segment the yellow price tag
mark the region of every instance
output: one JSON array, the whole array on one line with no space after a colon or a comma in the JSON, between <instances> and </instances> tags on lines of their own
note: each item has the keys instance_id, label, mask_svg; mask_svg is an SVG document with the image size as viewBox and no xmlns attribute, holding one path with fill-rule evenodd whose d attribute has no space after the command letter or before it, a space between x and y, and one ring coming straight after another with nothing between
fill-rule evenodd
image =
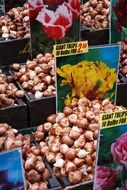
<instances>
[{"instance_id":1,"label":"yellow price tag","mask_svg":"<svg viewBox=\"0 0 127 190\"><path fill-rule=\"evenodd\" d=\"M120 111L109 113L100 114L99 121L99 125L101 129L107 128L114 127L127 124L127 110L122 110L124 111Z\"/></svg>"},{"instance_id":2,"label":"yellow price tag","mask_svg":"<svg viewBox=\"0 0 127 190\"><path fill-rule=\"evenodd\" d=\"M62 44L58 44L53 46L53 53L55 57L59 57L71 55L79 54L88 52L88 41L82 41L78 42L75 42Z\"/></svg>"}]
</instances>

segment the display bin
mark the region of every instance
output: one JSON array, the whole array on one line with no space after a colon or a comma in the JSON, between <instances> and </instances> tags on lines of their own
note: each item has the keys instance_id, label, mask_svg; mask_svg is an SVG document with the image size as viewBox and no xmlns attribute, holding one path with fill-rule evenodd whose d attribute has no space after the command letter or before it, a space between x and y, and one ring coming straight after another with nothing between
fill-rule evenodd
<instances>
[{"instance_id":1,"label":"display bin","mask_svg":"<svg viewBox=\"0 0 127 190\"><path fill-rule=\"evenodd\" d=\"M43 97L39 99L35 99L34 95L31 93L27 93L26 91L25 97L25 101L28 107L28 122L30 127L36 126L45 122L47 117L51 114L56 113L56 96L44 97ZM23 89L20 83L18 81L17 84L19 87L19 88L23 90Z\"/></svg>"},{"instance_id":2,"label":"display bin","mask_svg":"<svg viewBox=\"0 0 127 190\"><path fill-rule=\"evenodd\" d=\"M65 186L65 190L93 190L93 181L89 181L91 182L86 182L75 185L70 186L66 187Z\"/></svg>"},{"instance_id":3,"label":"display bin","mask_svg":"<svg viewBox=\"0 0 127 190\"><path fill-rule=\"evenodd\" d=\"M117 105L121 105L125 107L127 107L127 84L125 83L121 84L123 83L117 85L117 94L116 103Z\"/></svg>"},{"instance_id":4,"label":"display bin","mask_svg":"<svg viewBox=\"0 0 127 190\"><path fill-rule=\"evenodd\" d=\"M71 185L67 178L68 177L62 177L58 179L62 187L62 189L67 190L93 190L93 181L85 182L74 185Z\"/></svg>"},{"instance_id":5,"label":"display bin","mask_svg":"<svg viewBox=\"0 0 127 190\"><path fill-rule=\"evenodd\" d=\"M5 4L5 11L7 12L11 9L15 7L22 6L24 6L22 5L28 1L26 0L4 0Z\"/></svg>"},{"instance_id":6,"label":"display bin","mask_svg":"<svg viewBox=\"0 0 127 190\"><path fill-rule=\"evenodd\" d=\"M93 181L81 183L80 184L72 185L70 183L66 177L60 177L62 178L57 178L57 181L56 181L59 185L59 187L61 190L73 190L71 189L76 190L93 190ZM52 171L52 170L48 163L47 164L45 163L50 172L53 173L53 179L57 177L54 176L54 174ZM56 188L56 187L53 188L52 186L51 190L57 190L58 189L58 186L57 189ZM50 179L49 182L50 184ZM48 189L50 189L49 187Z\"/></svg>"},{"instance_id":7,"label":"display bin","mask_svg":"<svg viewBox=\"0 0 127 190\"><path fill-rule=\"evenodd\" d=\"M57 178L58 184L60 185L61 189L62 190L93 190L93 180L87 182L83 182L75 185L73 185L69 182L68 178L63 176L64 177L54 177ZM36 146L36 147L40 148L39 142L36 141L33 134L37 129L37 127L33 127L31 128L32 138ZM46 158L44 158L45 165L46 165L49 170L50 171L54 174L52 175L55 175L52 169L52 165L47 162ZM45 137L46 137L48 133L45 133ZM55 190L54 188L53 190Z\"/></svg>"},{"instance_id":8,"label":"display bin","mask_svg":"<svg viewBox=\"0 0 127 190\"><path fill-rule=\"evenodd\" d=\"M47 117L51 114L56 113L56 97L55 95L48 97L43 97L39 99L35 99L34 95L31 93L27 92L22 88L21 84L17 81L17 85L20 89L25 91L26 92L25 95L25 101L27 105L28 111L28 123L29 127L31 127L36 126L45 122ZM13 77L14 74L13 70L10 69L10 73Z\"/></svg>"},{"instance_id":9,"label":"display bin","mask_svg":"<svg viewBox=\"0 0 127 190\"><path fill-rule=\"evenodd\" d=\"M67 178L68 177L58 177L57 179L61 186L61 189L64 190L93 190L93 181L92 180L87 182L83 182L75 185L72 185ZM47 163L47 162L46 160L47 165L49 165L50 168L52 168L50 164Z\"/></svg>"},{"instance_id":10,"label":"display bin","mask_svg":"<svg viewBox=\"0 0 127 190\"><path fill-rule=\"evenodd\" d=\"M109 29L98 30L94 31L93 30L85 29L82 27L80 30L80 36L81 40L88 40L88 42L89 46L98 45L110 44L109 43Z\"/></svg>"},{"instance_id":11,"label":"display bin","mask_svg":"<svg viewBox=\"0 0 127 190\"><path fill-rule=\"evenodd\" d=\"M0 42L0 65L5 66L12 64L14 62L20 62L20 63L24 62L29 58L31 58L31 51L30 38L19 39L15 40L3 40L1 37Z\"/></svg>"},{"instance_id":12,"label":"display bin","mask_svg":"<svg viewBox=\"0 0 127 190\"><path fill-rule=\"evenodd\" d=\"M46 168L47 166L47 168L49 172L48 188L48 190L61 190L62 188L59 182L53 172L51 168L47 162L46 163L45 159L42 160L44 161ZM32 143L36 146L38 147L38 145L35 140L32 134L32 131L33 133L36 129L36 127L32 127L30 128L22 129L18 130L18 132L25 135L26 134L30 134L31 136L31 143Z\"/></svg>"},{"instance_id":13,"label":"display bin","mask_svg":"<svg viewBox=\"0 0 127 190\"><path fill-rule=\"evenodd\" d=\"M3 108L0 108L0 123L7 123L17 129L27 128L28 126L28 121L27 106L25 102L24 101L24 97L23 99L19 99L15 98L15 103L12 107L11 105ZM10 74L7 68L3 68L2 70L2 74L3 73L7 75L11 75Z\"/></svg>"},{"instance_id":14,"label":"display bin","mask_svg":"<svg viewBox=\"0 0 127 190\"><path fill-rule=\"evenodd\" d=\"M36 129L34 128L22 128L18 130L18 133L20 133L24 135L29 134L31 135L33 141L33 137L32 132Z\"/></svg>"},{"instance_id":15,"label":"display bin","mask_svg":"<svg viewBox=\"0 0 127 190\"><path fill-rule=\"evenodd\" d=\"M46 162L44 158L44 162L49 171L50 175L48 183L49 183L48 186L48 190L62 190L61 184L59 182L53 172L51 168L47 162Z\"/></svg>"},{"instance_id":16,"label":"display bin","mask_svg":"<svg viewBox=\"0 0 127 190\"><path fill-rule=\"evenodd\" d=\"M47 117L51 114L55 113L56 111L56 97L54 96L49 97L45 98L38 99L38 100L29 96L26 96L27 100L28 109L29 125L31 126L38 125L45 122Z\"/></svg>"},{"instance_id":17,"label":"display bin","mask_svg":"<svg viewBox=\"0 0 127 190\"><path fill-rule=\"evenodd\" d=\"M27 105L21 100L17 100L17 105L11 106L9 106L5 108L0 108L0 123L7 123L17 129L26 128L28 127L28 123L27 110Z\"/></svg>"},{"instance_id":18,"label":"display bin","mask_svg":"<svg viewBox=\"0 0 127 190\"><path fill-rule=\"evenodd\" d=\"M64 177L57 177L58 182L60 185L62 190L93 190L93 180L87 182L83 182L75 185L72 185L69 181L67 177L63 176ZM32 130L32 138L38 148L40 148L39 142L36 141L34 137L33 132L35 132L37 129L37 127L33 127ZM53 173L54 176L54 172L52 170L52 165L47 162L45 158L44 161L48 169L49 168ZM45 136L47 136L47 133L45 133Z\"/></svg>"}]
</instances>

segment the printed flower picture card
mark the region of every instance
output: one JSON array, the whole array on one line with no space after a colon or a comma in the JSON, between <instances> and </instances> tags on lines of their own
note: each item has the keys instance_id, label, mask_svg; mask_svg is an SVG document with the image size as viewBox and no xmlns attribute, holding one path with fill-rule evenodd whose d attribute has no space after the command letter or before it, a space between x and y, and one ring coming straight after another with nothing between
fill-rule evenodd
<instances>
[{"instance_id":1,"label":"printed flower picture card","mask_svg":"<svg viewBox=\"0 0 127 190\"><path fill-rule=\"evenodd\" d=\"M70 42L79 40L79 27L80 21L79 23L80 11L80 0L32 0L28 0L29 8L30 20L31 26L32 42L33 54L36 55L36 54L41 52L42 53L52 52L53 46L54 44L61 43Z\"/></svg>"}]
</instances>

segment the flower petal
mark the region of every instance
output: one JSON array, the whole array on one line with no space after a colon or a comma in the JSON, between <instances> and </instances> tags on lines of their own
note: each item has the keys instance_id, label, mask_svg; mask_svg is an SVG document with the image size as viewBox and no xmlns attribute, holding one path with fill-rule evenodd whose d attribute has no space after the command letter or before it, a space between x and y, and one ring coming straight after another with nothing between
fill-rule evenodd
<instances>
[{"instance_id":1,"label":"flower petal","mask_svg":"<svg viewBox=\"0 0 127 190\"><path fill-rule=\"evenodd\" d=\"M70 12L69 11L67 7L63 4L64 5L59 5L56 11L57 12L51 11L53 10L49 10L45 8L43 8L43 9L39 14L36 19L37 20L42 24L44 30L48 37L54 38L57 39L62 39L65 35L71 26L72 24L72 13Z\"/></svg>"},{"instance_id":2,"label":"flower petal","mask_svg":"<svg viewBox=\"0 0 127 190\"><path fill-rule=\"evenodd\" d=\"M57 10L56 11L56 16L59 16L59 19L56 20L55 24L59 24L65 27L65 28L69 28L72 24L72 12L69 11L67 7L63 4L63 5L58 6Z\"/></svg>"},{"instance_id":3,"label":"flower petal","mask_svg":"<svg viewBox=\"0 0 127 190\"><path fill-rule=\"evenodd\" d=\"M49 38L60 39L62 39L65 35L65 31L64 27L63 27L59 25L54 26L56 25L54 25L50 26L52 25L48 26L49 25L43 27L45 32Z\"/></svg>"},{"instance_id":4,"label":"flower petal","mask_svg":"<svg viewBox=\"0 0 127 190\"><path fill-rule=\"evenodd\" d=\"M30 20L33 21L35 20L39 13L44 7L43 2L42 0L33 0L35 1L31 0L28 0L29 10Z\"/></svg>"},{"instance_id":5,"label":"flower petal","mask_svg":"<svg viewBox=\"0 0 127 190\"><path fill-rule=\"evenodd\" d=\"M75 19L79 18L80 12L80 0L69 0L69 3L65 3L67 7L71 10L73 15L73 19L77 18Z\"/></svg>"}]
</instances>

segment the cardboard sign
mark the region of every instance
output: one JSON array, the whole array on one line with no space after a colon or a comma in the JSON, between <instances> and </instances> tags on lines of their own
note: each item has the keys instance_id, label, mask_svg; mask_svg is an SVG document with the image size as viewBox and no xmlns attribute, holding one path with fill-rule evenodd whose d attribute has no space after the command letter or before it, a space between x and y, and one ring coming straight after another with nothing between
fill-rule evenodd
<instances>
[{"instance_id":1,"label":"cardboard sign","mask_svg":"<svg viewBox=\"0 0 127 190\"><path fill-rule=\"evenodd\" d=\"M104 114L101 114L99 120L100 126L102 129L105 128L113 127L121 125L127 124L127 110L123 111L121 111L109 113L107 114L108 113Z\"/></svg>"},{"instance_id":2,"label":"cardboard sign","mask_svg":"<svg viewBox=\"0 0 127 190\"><path fill-rule=\"evenodd\" d=\"M102 100L108 98L112 101L110 102L115 102L116 92L116 85L118 68L119 58L119 48L118 44L113 46L109 46L93 47L89 48L88 52L79 54L60 56L62 57L56 57L56 68L57 76L56 74L57 90L57 111L62 111L65 105L69 106L70 103L73 97L79 98L84 97L88 98L89 100L93 100L97 99ZM59 46L55 46L55 48L64 48L60 44ZM65 43L65 47L65 49L67 45Z\"/></svg>"},{"instance_id":3,"label":"cardboard sign","mask_svg":"<svg viewBox=\"0 0 127 190\"><path fill-rule=\"evenodd\" d=\"M111 113L101 114L99 119L100 129L98 145L97 156L95 171L94 186L94 190L103 190L110 189L115 190L119 189L120 190L127 189L127 166L126 168L127 159L126 155L127 155L126 151L127 139L127 110L113 112Z\"/></svg>"},{"instance_id":4,"label":"cardboard sign","mask_svg":"<svg viewBox=\"0 0 127 190\"><path fill-rule=\"evenodd\" d=\"M125 0L112 0L111 3L111 32L110 39L111 37L110 41L111 43L115 43L119 41L124 40L127 36L127 9L126 11L127 1Z\"/></svg>"},{"instance_id":5,"label":"cardboard sign","mask_svg":"<svg viewBox=\"0 0 127 190\"><path fill-rule=\"evenodd\" d=\"M35 56L39 53L43 53L52 52L54 43L55 44L60 44L78 41L79 40L79 36L80 28L79 30L80 24L80 0L76 0L74 4L73 1L66 0L58 1L44 1L44 2L40 0L39 1L35 1L32 4L33 1L29 0L28 3L30 8L29 10L31 30L31 34L32 38L31 37L33 57L34 56ZM48 17L48 20L45 19Z\"/></svg>"},{"instance_id":6,"label":"cardboard sign","mask_svg":"<svg viewBox=\"0 0 127 190\"><path fill-rule=\"evenodd\" d=\"M88 41L82 41L78 42L68 43L55 45L54 44L53 53L55 57L59 57L64 56L77 54L84 53L88 52Z\"/></svg>"},{"instance_id":7,"label":"cardboard sign","mask_svg":"<svg viewBox=\"0 0 127 190\"><path fill-rule=\"evenodd\" d=\"M24 173L22 159L22 154L20 149L14 149L12 150L0 153L0 190L6 189L7 190L26 190L25 183Z\"/></svg>"}]
</instances>

